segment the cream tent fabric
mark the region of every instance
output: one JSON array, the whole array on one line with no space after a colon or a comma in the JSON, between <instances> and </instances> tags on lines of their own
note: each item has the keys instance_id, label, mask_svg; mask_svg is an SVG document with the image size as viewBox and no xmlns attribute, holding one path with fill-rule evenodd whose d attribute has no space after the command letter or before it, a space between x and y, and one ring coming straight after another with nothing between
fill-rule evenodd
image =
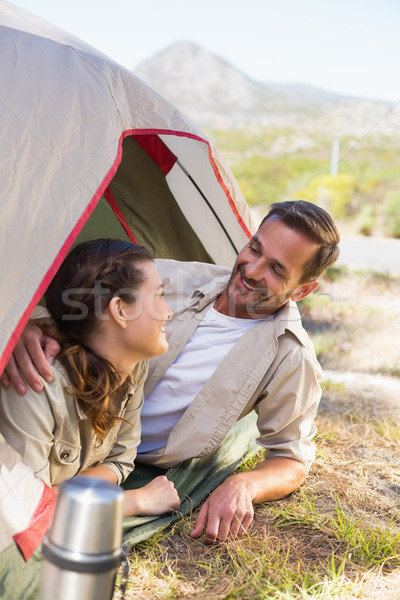
<instances>
[{"instance_id":1,"label":"cream tent fabric","mask_svg":"<svg viewBox=\"0 0 400 600\"><path fill-rule=\"evenodd\" d=\"M7 2L0 0L0 117L1 121L0 146L1 199L2 215L0 223L1 266L0 291L0 373L3 368L23 327L68 250L76 240L102 236L127 236L147 245L155 255L185 260L202 260L230 265L253 229L248 208L229 169L215 148L199 130L174 107L131 73L83 42Z\"/></svg>"}]
</instances>

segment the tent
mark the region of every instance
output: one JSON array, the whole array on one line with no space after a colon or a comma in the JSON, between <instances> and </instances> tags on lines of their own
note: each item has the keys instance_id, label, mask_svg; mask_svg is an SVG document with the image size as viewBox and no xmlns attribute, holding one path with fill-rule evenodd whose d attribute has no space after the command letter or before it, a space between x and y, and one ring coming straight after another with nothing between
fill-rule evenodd
<instances>
[{"instance_id":1,"label":"tent","mask_svg":"<svg viewBox=\"0 0 400 600\"><path fill-rule=\"evenodd\" d=\"M232 265L237 253L247 240L253 227L249 210L229 169L214 146L201 131L173 106L130 72L78 39L4 0L0 0L0 117L2 125L0 136L1 219L0 224L0 374L3 369L26 322L68 251L78 241L100 237L127 238L146 245L156 257L203 261ZM36 530L35 544L49 523L48 513L38 511L38 505L52 510L47 490L39 487L31 474L22 477L24 466L0 438L0 497L7 500L0 507L0 528L9 528L4 537L6 547L16 532ZM3 510L10 498L25 505L25 516L11 527ZM30 537L30 553L35 546ZM27 488L37 491L27 495Z\"/></svg>"},{"instance_id":2,"label":"tent","mask_svg":"<svg viewBox=\"0 0 400 600\"><path fill-rule=\"evenodd\" d=\"M231 172L214 146L200 130L173 106L130 72L80 40L4 0L0 0L0 116L2 127L0 138L0 153L2 200L2 217L0 227L1 262L0 295L0 369L1 373L26 322L66 254L75 242L96 237L126 237L146 245L156 257L203 261L232 265L237 253L247 240L253 227L249 210Z\"/></svg>"}]
</instances>

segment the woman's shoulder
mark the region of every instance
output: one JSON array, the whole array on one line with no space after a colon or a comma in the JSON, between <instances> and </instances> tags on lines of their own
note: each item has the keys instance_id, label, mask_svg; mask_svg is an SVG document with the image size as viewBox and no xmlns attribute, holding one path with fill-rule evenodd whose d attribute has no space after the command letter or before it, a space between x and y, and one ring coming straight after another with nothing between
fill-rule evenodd
<instances>
[{"instance_id":1,"label":"woman's shoulder","mask_svg":"<svg viewBox=\"0 0 400 600\"><path fill-rule=\"evenodd\" d=\"M140 362L136 365L136 366L132 373L132 377L133 379L136 383L137 384L146 378L147 376L148 371L149 367L149 362L148 360L144 360Z\"/></svg>"},{"instance_id":2,"label":"woman's shoulder","mask_svg":"<svg viewBox=\"0 0 400 600\"><path fill-rule=\"evenodd\" d=\"M137 364L135 368L132 373L132 386L128 393L132 395L138 393L136 392L140 391L141 395L148 372L149 364L148 360L143 360Z\"/></svg>"},{"instance_id":3,"label":"woman's shoulder","mask_svg":"<svg viewBox=\"0 0 400 600\"><path fill-rule=\"evenodd\" d=\"M61 365L56 361L51 367L53 375L53 379L50 383L41 378L43 386L42 391L35 391L28 385L27 392L22 396L17 393L13 387L7 388L0 387L0 405L1 403L0 415L8 414L11 419L14 414L16 421L23 423L22 420L28 421L34 415L38 418L45 419L45 414L52 415L50 418L59 419L64 409L65 389L68 385L65 372Z\"/></svg>"},{"instance_id":4,"label":"woman's shoulder","mask_svg":"<svg viewBox=\"0 0 400 600\"><path fill-rule=\"evenodd\" d=\"M54 363L50 366L53 374L53 381L48 382L43 379L43 392L47 397L48 401L53 407L57 406L59 411L63 412L65 409L65 403L71 401L72 404L75 404L74 397L65 390L71 385L66 371L61 362L56 359Z\"/></svg>"},{"instance_id":5,"label":"woman's shoulder","mask_svg":"<svg viewBox=\"0 0 400 600\"><path fill-rule=\"evenodd\" d=\"M64 389L64 388L70 384L69 379L66 370L60 361L56 359L52 365L50 365L51 370L53 375L53 379L51 382L47 382L43 379L42 379L44 386L48 389L54 389L60 386Z\"/></svg>"}]
</instances>

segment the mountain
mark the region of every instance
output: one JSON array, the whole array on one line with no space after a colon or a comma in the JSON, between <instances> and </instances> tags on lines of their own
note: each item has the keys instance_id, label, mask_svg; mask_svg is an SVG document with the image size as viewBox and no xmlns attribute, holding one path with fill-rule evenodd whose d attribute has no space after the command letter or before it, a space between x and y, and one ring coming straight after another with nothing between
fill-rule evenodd
<instances>
[{"instance_id":1,"label":"mountain","mask_svg":"<svg viewBox=\"0 0 400 600\"><path fill-rule=\"evenodd\" d=\"M387 103L345 96L303 84L283 84L255 81L220 57L189 41L178 41L141 63L134 69L134 73L169 100L202 128L220 128L224 129L239 128L252 125L290 127L299 126L306 131L327 131L336 135L362 135L368 130L374 130L379 122L379 133L386 134L400 128L400 109L391 110Z\"/></svg>"},{"instance_id":2,"label":"mountain","mask_svg":"<svg viewBox=\"0 0 400 600\"><path fill-rule=\"evenodd\" d=\"M188 41L181 41L175 43L138 65L134 73L153 87L196 122L205 127L238 127L265 119L267 114L271 117L282 112L286 113L295 109L308 109L332 101L337 96L306 86L288 86L276 84L266 84L252 80L225 60Z\"/></svg>"}]
</instances>

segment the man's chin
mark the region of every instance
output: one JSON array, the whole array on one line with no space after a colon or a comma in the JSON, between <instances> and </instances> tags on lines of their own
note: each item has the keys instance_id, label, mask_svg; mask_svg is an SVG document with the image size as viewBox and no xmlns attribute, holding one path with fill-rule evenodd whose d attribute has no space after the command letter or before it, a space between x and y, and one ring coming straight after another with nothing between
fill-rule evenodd
<instances>
[{"instance_id":1,"label":"man's chin","mask_svg":"<svg viewBox=\"0 0 400 600\"><path fill-rule=\"evenodd\" d=\"M236 316L240 318L244 318L259 319L264 318L273 314L281 307L277 306L273 303L254 303L250 302L244 303L236 302L230 304L229 312L231 316Z\"/></svg>"}]
</instances>

